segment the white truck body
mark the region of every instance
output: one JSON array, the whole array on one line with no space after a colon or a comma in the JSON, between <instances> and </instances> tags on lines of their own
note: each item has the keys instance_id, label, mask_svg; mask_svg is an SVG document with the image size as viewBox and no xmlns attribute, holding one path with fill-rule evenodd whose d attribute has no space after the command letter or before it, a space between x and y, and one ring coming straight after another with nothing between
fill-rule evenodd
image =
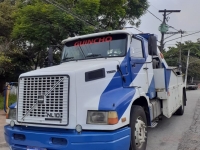
<instances>
[{"instance_id":1,"label":"white truck body","mask_svg":"<svg viewBox=\"0 0 200 150\"><path fill-rule=\"evenodd\" d=\"M126 35L126 52L124 56L102 57L98 57L91 59L75 60L64 62L56 66L39 69L22 74L19 78L19 89L17 107L17 117L14 121L16 126L36 127L73 130L80 124L83 131L114 131L125 127L129 127L131 120L131 110L133 105L141 106L145 111L147 119L147 125L154 127L155 123L162 114L169 118L179 109L185 105L186 98L184 98L185 94L184 82L180 73L176 68L169 67L165 61L162 54L158 49L153 52L157 54L150 55L148 48L150 34L145 34L135 35L131 30L120 30L118 31L111 31L81 36L64 40L63 44L69 43L75 41L74 46L85 46L91 44L107 42L108 44L117 35ZM117 123L111 125L107 124L96 124L88 123L88 111L100 111L105 112L109 111L116 112L118 121ZM125 137L130 143L131 133ZM8 138L7 142L11 145L14 144ZM47 148L50 146L45 144L41 146ZM10 123L11 119L7 119L7 123ZM93 43L89 41L93 39ZM116 67L119 66L120 70Z\"/></svg>"}]
</instances>

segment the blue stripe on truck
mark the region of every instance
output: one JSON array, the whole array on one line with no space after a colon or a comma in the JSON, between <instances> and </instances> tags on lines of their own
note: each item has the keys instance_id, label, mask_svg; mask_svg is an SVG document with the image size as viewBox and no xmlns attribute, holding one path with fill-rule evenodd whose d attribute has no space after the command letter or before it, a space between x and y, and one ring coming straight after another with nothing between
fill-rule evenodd
<instances>
[{"instance_id":1,"label":"blue stripe on truck","mask_svg":"<svg viewBox=\"0 0 200 150\"><path fill-rule=\"evenodd\" d=\"M155 86L154 75L153 77L150 84L147 95L150 99L154 99L152 98L156 97L156 93Z\"/></svg>"},{"instance_id":2,"label":"blue stripe on truck","mask_svg":"<svg viewBox=\"0 0 200 150\"><path fill-rule=\"evenodd\" d=\"M6 142L14 149L17 150L27 150L27 146L46 148L49 150L129 150L131 134L130 127L123 127L123 128L112 131L84 131L84 130L79 134L73 130L45 128L35 127L16 126L12 127L10 125L6 125L4 128L4 133ZM57 142L53 143L53 138L61 139L65 139L67 142L67 144L58 144ZM13 137L14 134L23 135L27 138L23 139L25 140L15 139Z\"/></svg>"},{"instance_id":3,"label":"blue stripe on truck","mask_svg":"<svg viewBox=\"0 0 200 150\"><path fill-rule=\"evenodd\" d=\"M120 119L129 105L135 93L135 89L133 88L124 88L122 87L120 88L105 92L101 95L101 98L99 104L99 110L113 111L117 111L118 117Z\"/></svg>"},{"instance_id":4,"label":"blue stripe on truck","mask_svg":"<svg viewBox=\"0 0 200 150\"><path fill-rule=\"evenodd\" d=\"M133 88L124 88L123 85L121 77L118 72L117 71L108 85L105 89L100 97L99 106L98 105L98 110L115 111L117 111L119 120L121 118L123 114L126 110L130 103L135 93L135 89ZM124 59L120 65L120 67L124 66L125 62L126 63L130 64L130 49L127 53L127 54ZM140 68L136 70L135 74L137 74L133 77L129 72L127 79L131 79L134 80L140 70L142 66L142 64ZM126 87L127 85L129 86L132 81L127 80L126 83ZM119 84L116 84L116 82L121 82L121 86L119 88ZM122 71L123 73L123 70Z\"/></svg>"}]
</instances>

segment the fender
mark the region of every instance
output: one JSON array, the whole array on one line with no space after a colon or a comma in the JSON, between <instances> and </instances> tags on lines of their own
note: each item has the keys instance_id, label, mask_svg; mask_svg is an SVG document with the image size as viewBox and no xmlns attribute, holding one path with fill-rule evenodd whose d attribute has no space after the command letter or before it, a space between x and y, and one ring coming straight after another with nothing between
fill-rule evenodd
<instances>
[{"instance_id":1,"label":"fender","mask_svg":"<svg viewBox=\"0 0 200 150\"><path fill-rule=\"evenodd\" d=\"M101 110L112 111L112 110L117 112L118 116L119 119L123 117L125 117L128 119L130 115L131 107L136 100L141 97L141 96L146 98L148 106L149 106L149 99L146 95L142 90L135 87L125 88L121 87L121 88L114 89L105 93L102 94L100 103L99 104L99 110Z\"/></svg>"},{"instance_id":2,"label":"fender","mask_svg":"<svg viewBox=\"0 0 200 150\"><path fill-rule=\"evenodd\" d=\"M101 96L101 101L99 103L99 110L116 111L117 111L118 117L120 119L126 110L127 108L130 104L134 96L136 91L135 88L125 88L121 87L121 88L114 89L104 93Z\"/></svg>"},{"instance_id":3,"label":"fender","mask_svg":"<svg viewBox=\"0 0 200 150\"><path fill-rule=\"evenodd\" d=\"M147 106L145 113L146 111L147 119L149 122L151 119L151 104L149 100L148 96L146 96L145 92L140 88L134 88L135 92L135 93L130 102L127 108L123 114L122 117L123 118L125 117L127 121L126 124L128 125L130 122L130 114L132 106L132 105L136 105L134 104L141 106L146 106L141 104L137 102L140 102L140 98L142 98L144 102L144 99L147 105L146 108Z\"/></svg>"},{"instance_id":4,"label":"fender","mask_svg":"<svg viewBox=\"0 0 200 150\"><path fill-rule=\"evenodd\" d=\"M14 103L8 107L11 109L17 108L17 102Z\"/></svg>"}]
</instances>

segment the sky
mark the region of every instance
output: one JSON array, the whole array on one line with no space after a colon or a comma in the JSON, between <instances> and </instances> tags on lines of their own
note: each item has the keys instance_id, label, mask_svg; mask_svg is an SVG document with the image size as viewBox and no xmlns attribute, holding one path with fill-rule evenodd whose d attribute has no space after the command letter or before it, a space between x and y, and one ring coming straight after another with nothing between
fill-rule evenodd
<instances>
[{"instance_id":1,"label":"sky","mask_svg":"<svg viewBox=\"0 0 200 150\"><path fill-rule=\"evenodd\" d=\"M150 7L147 9L160 19L163 20L163 13L160 13L157 11L166 9L169 10L181 10L181 12L179 13L171 13L169 16L170 18L167 24L177 29L178 30L182 30L188 32L184 34L183 35L183 36L194 32L200 31L200 0L148 0ZM141 25L137 28L140 30L145 33L153 33L157 35L158 37L159 42L161 38L161 33L159 32L158 27L160 26L161 22L148 12L147 12L140 18L141 20ZM199 37L200 39L200 33L198 33L193 35L185 37L173 41L169 42L166 43L165 48L169 47L170 46L175 46L176 42L182 42L190 40L191 41L196 42ZM165 41L173 39L182 36L179 34L165 40ZM169 31L176 32L176 30L170 28ZM136 30L135 31L136 33L140 33ZM165 35L165 37L169 36L170 35Z\"/></svg>"}]
</instances>

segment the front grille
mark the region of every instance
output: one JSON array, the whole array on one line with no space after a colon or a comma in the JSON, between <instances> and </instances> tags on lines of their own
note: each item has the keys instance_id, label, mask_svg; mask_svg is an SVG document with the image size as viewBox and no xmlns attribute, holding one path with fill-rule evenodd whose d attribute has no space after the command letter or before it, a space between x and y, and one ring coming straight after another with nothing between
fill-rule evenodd
<instances>
[{"instance_id":1,"label":"front grille","mask_svg":"<svg viewBox=\"0 0 200 150\"><path fill-rule=\"evenodd\" d=\"M18 107L18 121L20 122L33 123L44 124L63 125L67 125L68 123L68 99L69 95L68 91L69 80L68 76L47 76L43 77L39 76L37 77L26 77L20 78L19 90Z\"/></svg>"}]
</instances>

